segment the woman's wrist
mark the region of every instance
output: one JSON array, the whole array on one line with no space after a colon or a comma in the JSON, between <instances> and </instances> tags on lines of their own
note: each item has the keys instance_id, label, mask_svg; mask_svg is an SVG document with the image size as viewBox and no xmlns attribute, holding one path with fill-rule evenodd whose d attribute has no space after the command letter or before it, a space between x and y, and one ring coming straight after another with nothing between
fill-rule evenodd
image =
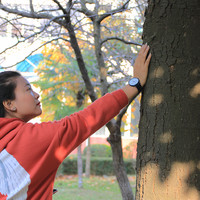
<instances>
[{"instance_id":1,"label":"woman's wrist","mask_svg":"<svg viewBox=\"0 0 200 200\"><path fill-rule=\"evenodd\" d=\"M129 85L124 86L122 89L125 93L126 94L129 101L129 102L133 100L133 98L135 98L139 93L137 88L135 87L133 87L128 84Z\"/></svg>"}]
</instances>

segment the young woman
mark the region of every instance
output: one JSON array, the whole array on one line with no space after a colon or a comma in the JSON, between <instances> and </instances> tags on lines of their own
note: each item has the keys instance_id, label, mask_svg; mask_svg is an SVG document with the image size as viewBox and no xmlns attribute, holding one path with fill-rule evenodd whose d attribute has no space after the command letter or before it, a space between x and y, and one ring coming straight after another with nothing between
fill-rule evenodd
<instances>
[{"instance_id":1,"label":"young woman","mask_svg":"<svg viewBox=\"0 0 200 200\"><path fill-rule=\"evenodd\" d=\"M82 143L83 141L117 115L121 109L125 106L140 92L146 81L151 54L147 57L149 46L143 45L135 62L134 67L134 78L130 80L129 84L122 88L111 93L107 94L94 102L84 110L71 115L64 118L59 121L40 123L42 124L34 124L28 123L29 120L40 115L42 111L40 106L39 95L33 91L29 82L17 72L11 71L7 71L0 73L0 199L11 199L22 200L29 199L34 200L43 199L48 200L52 199L53 186L56 173L59 166L69 153Z\"/></svg>"}]
</instances>

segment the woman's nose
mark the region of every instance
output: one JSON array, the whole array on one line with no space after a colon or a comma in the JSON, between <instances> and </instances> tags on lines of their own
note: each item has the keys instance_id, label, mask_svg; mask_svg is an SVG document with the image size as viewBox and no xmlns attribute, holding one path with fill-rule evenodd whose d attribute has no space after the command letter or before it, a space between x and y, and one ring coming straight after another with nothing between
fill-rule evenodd
<instances>
[{"instance_id":1,"label":"woman's nose","mask_svg":"<svg viewBox=\"0 0 200 200\"><path fill-rule=\"evenodd\" d=\"M37 100L40 96L38 93L34 92L34 95Z\"/></svg>"}]
</instances>

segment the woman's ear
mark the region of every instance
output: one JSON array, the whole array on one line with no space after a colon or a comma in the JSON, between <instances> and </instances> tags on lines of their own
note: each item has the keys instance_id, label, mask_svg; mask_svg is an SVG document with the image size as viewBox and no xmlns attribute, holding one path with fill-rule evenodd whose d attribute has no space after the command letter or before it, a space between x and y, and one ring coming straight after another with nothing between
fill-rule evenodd
<instances>
[{"instance_id":1,"label":"woman's ear","mask_svg":"<svg viewBox=\"0 0 200 200\"><path fill-rule=\"evenodd\" d=\"M7 101L3 101L3 105L6 110L9 111L15 112L17 109L16 108L11 100L5 100Z\"/></svg>"}]
</instances>

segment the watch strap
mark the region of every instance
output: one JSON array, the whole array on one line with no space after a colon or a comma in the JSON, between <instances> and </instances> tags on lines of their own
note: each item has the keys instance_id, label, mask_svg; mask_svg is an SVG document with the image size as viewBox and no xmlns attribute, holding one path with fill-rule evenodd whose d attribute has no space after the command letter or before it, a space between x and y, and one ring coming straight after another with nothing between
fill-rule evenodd
<instances>
[{"instance_id":1,"label":"watch strap","mask_svg":"<svg viewBox=\"0 0 200 200\"><path fill-rule=\"evenodd\" d=\"M140 83L139 81L136 85L136 89L137 87L139 94L141 92L143 88Z\"/></svg>"},{"instance_id":2,"label":"watch strap","mask_svg":"<svg viewBox=\"0 0 200 200\"><path fill-rule=\"evenodd\" d=\"M131 80L129 81L129 85L133 87L136 87L138 89L138 93L140 93L141 92L143 88L140 83L140 80L138 78L134 77L133 79L137 79L139 81L135 84L131 84L131 82L130 84Z\"/></svg>"}]
</instances>

